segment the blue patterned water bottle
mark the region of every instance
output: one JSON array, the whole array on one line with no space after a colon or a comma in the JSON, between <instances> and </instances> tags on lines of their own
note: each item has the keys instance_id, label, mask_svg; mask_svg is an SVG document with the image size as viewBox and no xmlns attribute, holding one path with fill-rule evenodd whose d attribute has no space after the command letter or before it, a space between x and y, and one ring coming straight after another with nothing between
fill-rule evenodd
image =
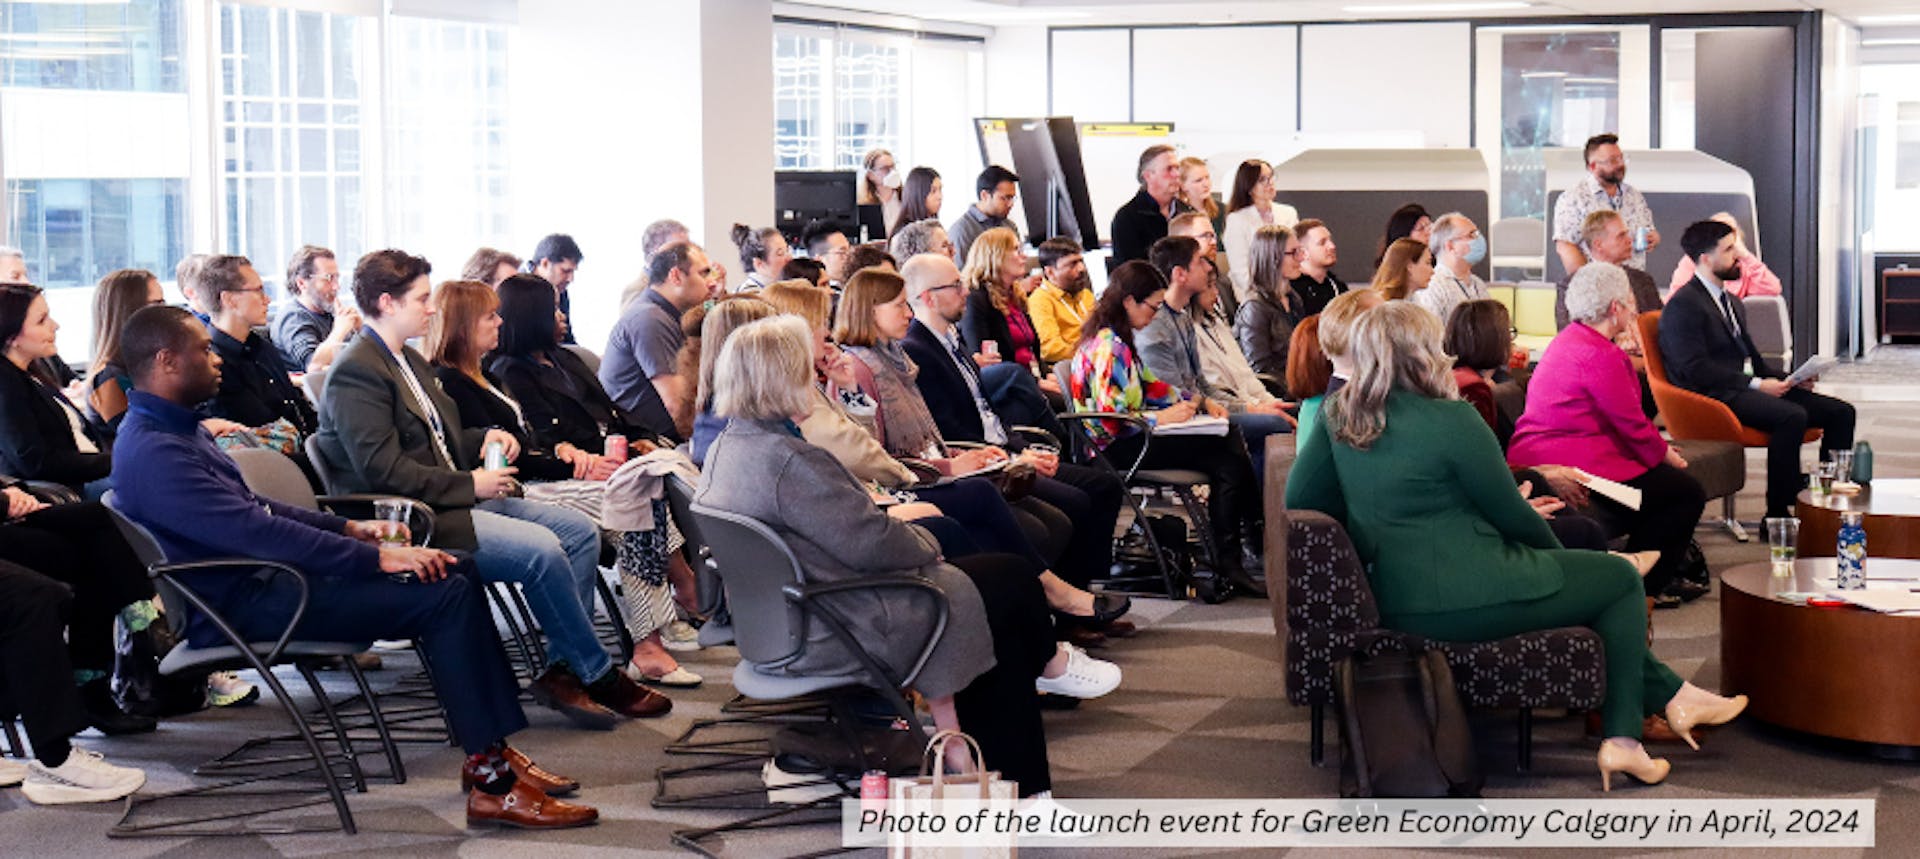
<instances>
[{"instance_id":1,"label":"blue patterned water bottle","mask_svg":"<svg viewBox=\"0 0 1920 859\"><path fill-rule=\"evenodd\" d=\"M1838 587L1844 590L1865 589L1866 534L1863 522L1863 514L1858 511L1841 512L1841 526L1838 532L1836 564L1837 568L1836 579Z\"/></svg>"}]
</instances>

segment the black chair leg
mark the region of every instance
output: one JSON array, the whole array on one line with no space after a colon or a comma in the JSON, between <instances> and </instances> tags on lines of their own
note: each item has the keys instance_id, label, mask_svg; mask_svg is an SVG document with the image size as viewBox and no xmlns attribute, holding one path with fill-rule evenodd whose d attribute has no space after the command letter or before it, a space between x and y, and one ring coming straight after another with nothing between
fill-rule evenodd
<instances>
[{"instance_id":1,"label":"black chair leg","mask_svg":"<svg viewBox=\"0 0 1920 859\"><path fill-rule=\"evenodd\" d=\"M313 664L305 659L295 663L296 668L314 693L323 715L348 767L350 776L356 791L364 794L368 790L363 770L359 764L357 752L353 748L351 737L339 717L337 710L317 676ZM352 656L342 657L350 666Z\"/></svg>"},{"instance_id":2,"label":"black chair leg","mask_svg":"<svg viewBox=\"0 0 1920 859\"><path fill-rule=\"evenodd\" d=\"M635 643L625 618L616 589L604 576L597 576L596 589L614 631L616 643L622 656L631 656Z\"/></svg>"},{"instance_id":3,"label":"black chair leg","mask_svg":"<svg viewBox=\"0 0 1920 859\"><path fill-rule=\"evenodd\" d=\"M1521 773L1530 772L1532 764L1532 739L1533 715L1530 708L1521 707L1518 712L1517 722L1518 742L1518 762L1517 771Z\"/></svg>"},{"instance_id":4,"label":"black chair leg","mask_svg":"<svg viewBox=\"0 0 1920 859\"><path fill-rule=\"evenodd\" d=\"M369 716L389 765L389 774L394 784L405 784L406 773L384 713L363 672L351 657L343 660L344 666L356 684L367 706Z\"/></svg>"},{"instance_id":5,"label":"black chair leg","mask_svg":"<svg viewBox=\"0 0 1920 859\"><path fill-rule=\"evenodd\" d=\"M1323 765L1324 755L1324 728L1323 721L1325 706L1320 703L1310 704L1310 765L1317 767Z\"/></svg>"}]
</instances>

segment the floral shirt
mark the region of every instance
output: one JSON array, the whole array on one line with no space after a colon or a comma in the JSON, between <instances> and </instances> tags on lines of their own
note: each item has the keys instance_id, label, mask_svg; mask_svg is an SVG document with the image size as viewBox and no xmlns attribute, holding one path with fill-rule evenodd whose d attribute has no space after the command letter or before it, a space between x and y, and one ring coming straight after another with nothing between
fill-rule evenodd
<instances>
[{"instance_id":1,"label":"floral shirt","mask_svg":"<svg viewBox=\"0 0 1920 859\"><path fill-rule=\"evenodd\" d=\"M1168 407L1184 397L1179 389L1156 378L1128 345L1111 329L1103 329L1095 336L1082 343L1072 360L1068 394L1076 410L1135 414ZM1089 426L1096 446L1103 449L1114 440L1136 431L1130 425L1114 421L1102 421Z\"/></svg>"},{"instance_id":2,"label":"floral shirt","mask_svg":"<svg viewBox=\"0 0 1920 859\"><path fill-rule=\"evenodd\" d=\"M1639 229L1654 229L1654 220L1643 194L1624 181L1619 184L1619 196L1610 197L1590 172L1557 199L1554 211L1552 239L1576 245L1591 259L1592 253L1580 236L1586 216L1604 208L1616 211L1622 216L1630 234ZM1646 270L1646 251L1635 251L1629 262L1633 267Z\"/></svg>"}]
</instances>

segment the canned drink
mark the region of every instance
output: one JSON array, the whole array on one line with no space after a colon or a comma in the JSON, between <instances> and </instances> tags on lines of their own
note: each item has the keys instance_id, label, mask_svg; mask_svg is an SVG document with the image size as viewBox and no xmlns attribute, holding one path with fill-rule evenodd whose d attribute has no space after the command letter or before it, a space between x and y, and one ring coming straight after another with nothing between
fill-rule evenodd
<instances>
[{"instance_id":1,"label":"canned drink","mask_svg":"<svg viewBox=\"0 0 1920 859\"><path fill-rule=\"evenodd\" d=\"M605 437L604 456L608 459L623 462L628 458L628 439L622 435L614 434Z\"/></svg>"},{"instance_id":2,"label":"canned drink","mask_svg":"<svg viewBox=\"0 0 1920 859\"><path fill-rule=\"evenodd\" d=\"M1633 248L1636 253L1645 252L1648 248L1648 241L1651 228L1647 227L1640 227L1635 230L1633 236Z\"/></svg>"},{"instance_id":3,"label":"canned drink","mask_svg":"<svg viewBox=\"0 0 1920 859\"><path fill-rule=\"evenodd\" d=\"M886 772L875 768L864 773L861 780L860 798L863 810L884 808L889 798L890 780Z\"/></svg>"},{"instance_id":4,"label":"canned drink","mask_svg":"<svg viewBox=\"0 0 1920 859\"><path fill-rule=\"evenodd\" d=\"M498 441L488 442L485 448L484 459L485 468L489 470L505 469L508 465L503 443Z\"/></svg>"}]
</instances>

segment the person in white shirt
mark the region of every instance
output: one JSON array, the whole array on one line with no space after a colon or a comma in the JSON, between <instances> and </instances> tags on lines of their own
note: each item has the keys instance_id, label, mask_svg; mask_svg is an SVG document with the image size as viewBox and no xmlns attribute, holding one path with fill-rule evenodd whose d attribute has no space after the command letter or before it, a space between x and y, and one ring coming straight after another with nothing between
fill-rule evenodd
<instances>
[{"instance_id":1,"label":"person in white shirt","mask_svg":"<svg viewBox=\"0 0 1920 859\"><path fill-rule=\"evenodd\" d=\"M1260 226L1276 225L1290 228L1300 220L1297 211L1289 205L1277 203L1273 169L1266 161L1251 159L1242 163L1236 172L1221 240L1227 258L1229 275L1236 304L1250 301L1254 296L1251 286L1249 257L1255 232Z\"/></svg>"},{"instance_id":2,"label":"person in white shirt","mask_svg":"<svg viewBox=\"0 0 1920 859\"><path fill-rule=\"evenodd\" d=\"M1490 293L1485 283L1472 271L1472 266L1484 259L1487 252L1487 240L1471 219L1459 212L1450 212L1437 218L1431 227L1430 244L1435 261L1432 275L1426 288L1413 294L1411 300L1435 314L1444 324L1456 306L1466 301L1490 298Z\"/></svg>"}]
</instances>

